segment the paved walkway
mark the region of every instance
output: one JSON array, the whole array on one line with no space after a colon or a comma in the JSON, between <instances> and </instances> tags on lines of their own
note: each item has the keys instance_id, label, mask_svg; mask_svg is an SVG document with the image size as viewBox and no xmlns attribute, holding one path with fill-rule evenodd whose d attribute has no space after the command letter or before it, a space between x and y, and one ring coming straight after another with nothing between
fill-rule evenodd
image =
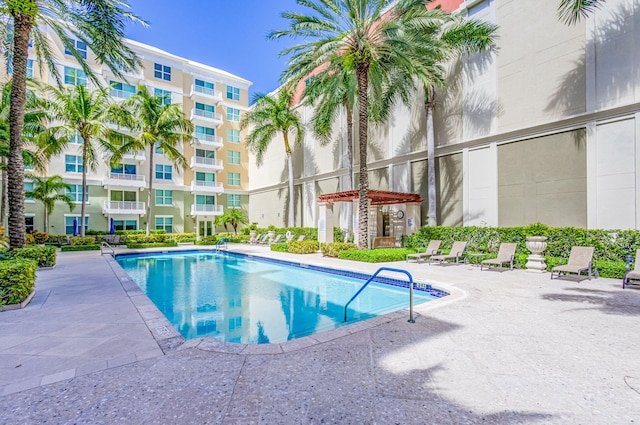
<instances>
[{"instance_id":1,"label":"paved walkway","mask_svg":"<svg viewBox=\"0 0 640 425\"><path fill-rule=\"evenodd\" d=\"M518 271L498 273L464 265L444 267L402 263L414 276L451 290L453 297L419 307L416 324L407 323L406 312L394 314L365 325L354 324L332 334L317 334L298 346L284 344L262 349L276 354L254 354L244 346L218 343L208 338L180 344L172 330L162 331L163 319L117 267L111 271L112 262L94 253L60 253L57 269L39 272L36 298L24 311L0 313L0 378L5 396L0 396L0 423L185 424L197 423L232 424L627 424L640 422L640 289L621 289L619 280L601 279L580 282L549 280L549 276ZM303 257L305 263L330 264L341 268L371 272L383 264L372 265L328 259L315 255ZM271 252L265 247L241 247L257 254L300 261L301 257ZM91 373L88 364L97 365Z\"/></svg>"}]
</instances>

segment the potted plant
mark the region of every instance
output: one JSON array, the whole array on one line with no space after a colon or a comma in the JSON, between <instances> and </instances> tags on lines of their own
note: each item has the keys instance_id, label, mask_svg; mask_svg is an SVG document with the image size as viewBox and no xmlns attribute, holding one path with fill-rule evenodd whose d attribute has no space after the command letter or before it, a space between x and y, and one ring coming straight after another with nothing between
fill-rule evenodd
<instances>
[{"instance_id":1,"label":"potted plant","mask_svg":"<svg viewBox=\"0 0 640 425\"><path fill-rule=\"evenodd\" d=\"M524 232L526 237L526 247L531 253L527 259L526 268L528 271L541 273L546 271L546 265L544 256L542 256L542 252L547 248L547 235L550 227L540 223L534 223L524 228Z\"/></svg>"}]
</instances>

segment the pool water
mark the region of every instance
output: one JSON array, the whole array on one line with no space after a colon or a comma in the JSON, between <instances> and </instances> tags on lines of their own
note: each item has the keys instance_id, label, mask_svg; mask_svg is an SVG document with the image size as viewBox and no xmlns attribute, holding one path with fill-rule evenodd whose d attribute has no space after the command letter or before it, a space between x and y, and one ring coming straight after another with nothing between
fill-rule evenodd
<instances>
[{"instance_id":1,"label":"pool water","mask_svg":"<svg viewBox=\"0 0 640 425\"><path fill-rule=\"evenodd\" d=\"M228 342L259 344L283 342L342 326L344 317L344 306L363 284L364 280L311 270L299 266L285 265L228 253L191 252L147 255L119 255L116 260L122 267L186 339L210 336ZM408 307L408 289L383 283L372 282L349 306L347 324ZM425 291L414 291L414 303L419 304L437 298Z\"/></svg>"}]
</instances>

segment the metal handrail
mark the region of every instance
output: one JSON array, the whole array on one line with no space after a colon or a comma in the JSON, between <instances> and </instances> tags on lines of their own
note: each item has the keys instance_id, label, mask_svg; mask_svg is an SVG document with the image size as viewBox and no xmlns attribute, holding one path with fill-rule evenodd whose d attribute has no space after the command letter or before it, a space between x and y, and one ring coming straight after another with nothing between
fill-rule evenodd
<instances>
[{"instance_id":1,"label":"metal handrail","mask_svg":"<svg viewBox=\"0 0 640 425\"><path fill-rule=\"evenodd\" d=\"M101 256L104 255L104 251L102 250L110 249L111 251L112 256L115 256L115 252L114 248L105 241L102 241L100 246Z\"/></svg>"},{"instance_id":2,"label":"metal handrail","mask_svg":"<svg viewBox=\"0 0 640 425\"><path fill-rule=\"evenodd\" d=\"M224 245L224 249L228 249L228 239L226 238L221 238L221 239L217 241L215 248L216 251L218 251L223 248L223 244Z\"/></svg>"},{"instance_id":3,"label":"metal handrail","mask_svg":"<svg viewBox=\"0 0 640 425\"><path fill-rule=\"evenodd\" d=\"M380 267L367 281L346 304L344 308L344 322L347 322L347 309L350 303L364 290L366 286L376 278L380 272L384 271L388 271L400 273L406 274L409 279L410 299L409 303L410 305L410 317L408 321L410 323L415 323L413 316L413 291L414 283L412 275L406 270L384 267Z\"/></svg>"}]
</instances>

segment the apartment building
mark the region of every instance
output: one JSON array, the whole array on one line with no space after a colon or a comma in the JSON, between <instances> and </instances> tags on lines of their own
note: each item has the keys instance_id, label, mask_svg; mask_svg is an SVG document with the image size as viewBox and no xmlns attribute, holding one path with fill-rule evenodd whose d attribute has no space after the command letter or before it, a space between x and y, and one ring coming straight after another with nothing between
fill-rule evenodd
<instances>
[{"instance_id":1,"label":"apartment building","mask_svg":"<svg viewBox=\"0 0 640 425\"><path fill-rule=\"evenodd\" d=\"M159 150L153 151L153 169L149 169L149 152L130 153L115 167L109 166L109 153L104 153L96 170L89 170L87 177L88 191L84 228L96 230L109 230L112 219L115 229L145 229L147 222L146 209L148 181L153 178L153 189L150 221L152 229L163 229L172 233L195 232L200 236L209 235L215 232L214 220L228 208L248 208L248 153L243 143L239 125L240 117L248 108L248 92L251 82L227 72L168 53L154 47L130 40L125 41L143 62L140 70L126 74L126 79L117 78L106 66L99 65L89 46L77 40L76 45L104 86L109 87L112 100L116 102L131 97L140 83L144 84L164 101L181 105L186 117L191 119L195 127L195 141L180 147L187 161L186 169L179 169ZM82 157L82 140L78 135L61 156L51 158L46 175L60 175L73 188L68 192L78 206L71 212L65 204L57 203L50 220L49 232L55 234L72 234L75 220L79 226L80 216ZM55 36L49 32L57 68L65 84L94 86L74 59ZM28 229L44 230L43 205L39 202L27 199L25 217ZM41 69L34 51L30 50L28 73L33 79L55 84L53 76L45 69ZM26 179L25 190L30 190L33 183Z\"/></svg>"},{"instance_id":2,"label":"apartment building","mask_svg":"<svg viewBox=\"0 0 640 425\"><path fill-rule=\"evenodd\" d=\"M444 225L516 226L539 222L552 226L570 226L607 229L640 229L640 0L608 0L592 16L571 27L559 21L557 14L558 1L514 0L442 0L441 6L469 17L494 23L499 26L498 50L494 53L481 54L449 64L447 88L438 92L434 119L437 223ZM417 220L426 224L428 208L427 179L426 123L423 93L418 90L409 106L399 105L386 125L370 127L368 151L370 189L420 194L423 199ZM319 195L347 190L346 121L344 112L334 126L334 142L324 146L308 131L301 146L294 148L296 224L317 227L320 220ZM287 216L288 197L284 153L279 140L271 144L260 168L250 157L250 219L261 225L283 225ZM352 217L353 205L338 202L332 207L337 226L347 228ZM393 223L404 220L399 229L410 227L402 204L382 207ZM358 183L357 125L354 125L354 182ZM314 108L302 105L297 108L306 123L310 123Z\"/></svg>"}]
</instances>

